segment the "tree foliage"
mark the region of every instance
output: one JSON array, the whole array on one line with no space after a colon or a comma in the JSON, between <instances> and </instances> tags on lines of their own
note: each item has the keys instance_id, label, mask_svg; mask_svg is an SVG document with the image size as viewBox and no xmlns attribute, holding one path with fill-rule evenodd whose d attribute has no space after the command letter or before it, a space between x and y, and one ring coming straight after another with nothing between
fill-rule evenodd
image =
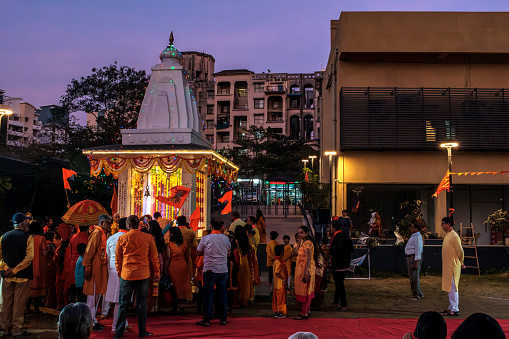
<instances>
[{"instance_id":1,"label":"tree foliage","mask_svg":"<svg viewBox=\"0 0 509 339\"><path fill-rule=\"evenodd\" d=\"M424 235L428 234L427 230L428 226L426 221L421 210L421 206L424 202L420 200L416 200L412 202L407 201L400 203L400 209L404 210L405 209L409 212L398 222L399 232L404 238L408 238L411 236L411 232L410 227L414 222L418 222L421 226L421 231Z\"/></svg>"},{"instance_id":2,"label":"tree foliage","mask_svg":"<svg viewBox=\"0 0 509 339\"><path fill-rule=\"evenodd\" d=\"M95 117L97 121L97 131L92 131L88 127L66 126L69 130L71 139L78 143L83 142L83 137L90 141L102 144L121 143L121 137L120 130L124 128L130 129L135 128L140 108L149 78L144 70L138 71L127 66L118 66L116 62L114 64L97 69L93 68L91 74L78 80L74 78L67 87L66 92L61 98L61 110L54 113L57 119L75 112L84 112Z\"/></svg>"},{"instance_id":3,"label":"tree foliage","mask_svg":"<svg viewBox=\"0 0 509 339\"><path fill-rule=\"evenodd\" d=\"M244 134L240 134L235 140L235 144L239 146L232 149L223 149L218 152L240 167L239 175L249 177L262 176L266 174L268 178L278 176L292 174L294 181L303 167L302 159L307 159L309 155L315 155L318 153L310 144L308 140L299 139L295 140L290 137L277 133L271 128L264 129L263 127L251 126Z\"/></svg>"}]
</instances>

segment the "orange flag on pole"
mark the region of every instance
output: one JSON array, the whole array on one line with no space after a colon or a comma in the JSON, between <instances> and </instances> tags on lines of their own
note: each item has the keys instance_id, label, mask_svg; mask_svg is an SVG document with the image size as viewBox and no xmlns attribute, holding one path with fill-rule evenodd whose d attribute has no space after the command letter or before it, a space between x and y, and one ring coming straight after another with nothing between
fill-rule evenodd
<instances>
[{"instance_id":1,"label":"orange flag on pole","mask_svg":"<svg viewBox=\"0 0 509 339\"><path fill-rule=\"evenodd\" d=\"M445 190L449 191L450 187L450 182L449 178L450 176L450 172L448 171L447 170L446 174L442 180L435 194L432 195L432 197L438 197L441 191Z\"/></svg>"},{"instance_id":2,"label":"orange flag on pole","mask_svg":"<svg viewBox=\"0 0 509 339\"><path fill-rule=\"evenodd\" d=\"M233 191L229 191L222 195L224 196L217 201L222 202L227 202L227 204L223 210L222 210L221 214L227 214L231 212L232 205L231 204Z\"/></svg>"},{"instance_id":3,"label":"orange flag on pole","mask_svg":"<svg viewBox=\"0 0 509 339\"><path fill-rule=\"evenodd\" d=\"M117 214L118 198L118 197L116 189L116 185L114 183L114 190L112 198L110 205L112 211L112 215L114 215L116 212Z\"/></svg>"},{"instance_id":4,"label":"orange flag on pole","mask_svg":"<svg viewBox=\"0 0 509 339\"><path fill-rule=\"evenodd\" d=\"M189 227L194 231L198 231L198 228L201 215L200 216L201 209L200 207L196 207L195 211L191 214L190 218L190 222Z\"/></svg>"},{"instance_id":5,"label":"orange flag on pole","mask_svg":"<svg viewBox=\"0 0 509 339\"><path fill-rule=\"evenodd\" d=\"M63 175L64 189L68 189L71 190L71 188L67 179L74 175L76 175L78 174L74 171L63 168L62 169Z\"/></svg>"}]
</instances>

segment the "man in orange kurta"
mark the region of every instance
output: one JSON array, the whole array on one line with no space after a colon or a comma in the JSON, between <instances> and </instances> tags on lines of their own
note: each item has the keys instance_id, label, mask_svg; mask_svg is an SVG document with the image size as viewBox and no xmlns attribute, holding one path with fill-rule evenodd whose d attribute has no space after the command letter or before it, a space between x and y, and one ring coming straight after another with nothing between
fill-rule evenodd
<instances>
[{"instance_id":1,"label":"man in orange kurta","mask_svg":"<svg viewBox=\"0 0 509 339\"><path fill-rule=\"evenodd\" d=\"M87 295L87 304L91 310L92 316L94 320L94 330L100 330L104 327L98 324L95 319L96 315L96 307L100 295L104 295L106 292L108 277L108 268L106 254L106 243L110 230L111 225L113 222L112 217L108 215L101 215L98 220L98 224L88 239L88 243L83 260L83 265L85 269L85 280L83 288L84 295Z\"/></svg>"},{"instance_id":2,"label":"man in orange kurta","mask_svg":"<svg viewBox=\"0 0 509 339\"><path fill-rule=\"evenodd\" d=\"M266 249L267 259L267 267L269 275L269 280L268 284L272 286L273 278L273 266L275 258L275 254L274 250L275 246L279 245L279 244L276 240L278 236L278 232L275 231L271 231L273 232L270 232L270 241L271 242L267 243Z\"/></svg>"},{"instance_id":3,"label":"man in orange kurta","mask_svg":"<svg viewBox=\"0 0 509 339\"><path fill-rule=\"evenodd\" d=\"M444 217L442 221L441 225L446 234L444 238L442 249L442 290L448 292L449 298L449 304L448 309L444 312L446 316L459 316L458 297L458 291L461 269L467 268L464 264L464 252L462 247L460 238L453 228L453 220L449 217Z\"/></svg>"}]
</instances>

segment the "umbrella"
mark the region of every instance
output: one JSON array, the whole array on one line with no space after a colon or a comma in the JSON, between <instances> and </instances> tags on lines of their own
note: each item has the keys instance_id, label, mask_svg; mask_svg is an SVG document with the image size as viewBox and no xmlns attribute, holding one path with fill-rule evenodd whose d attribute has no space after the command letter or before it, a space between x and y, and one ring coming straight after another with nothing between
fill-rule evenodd
<instances>
[{"instance_id":1,"label":"umbrella","mask_svg":"<svg viewBox=\"0 0 509 339\"><path fill-rule=\"evenodd\" d=\"M93 225L97 224L98 219L100 215L105 214L109 214L104 207L100 204L92 200L84 200L77 203L71 207L69 209L61 219L66 223L74 225L85 226Z\"/></svg>"}]
</instances>

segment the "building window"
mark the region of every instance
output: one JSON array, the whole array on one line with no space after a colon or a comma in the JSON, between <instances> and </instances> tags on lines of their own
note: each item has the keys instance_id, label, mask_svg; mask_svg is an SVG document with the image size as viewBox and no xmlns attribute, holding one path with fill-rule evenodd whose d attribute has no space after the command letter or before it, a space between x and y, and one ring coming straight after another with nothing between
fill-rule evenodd
<instances>
[{"instance_id":1,"label":"building window","mask_svg":"<svg viewBox=\"0 0 509 339\"><path fill-rule=\"evenodd\" d=\"M254 91L255 93L259 93L264 91L264 83L254 83Z\"/></svg>"},{"instance_id":2,"label":"building window","mask_svg":"<svg viewBox=\"0 0 509 339\"><path fill-rule=\"evenodd\" d=\"M247 127L247 119L242 119L240 120L239 121L239 128L241 128L246 129Z\"/></svg>"},{"instance_id":3,"label":"building window","mask_svg":"<svg viewBox=\"0 0 509 339\"><path fill-rule=\"evenodd\" d=\"M273 101L272 104L272 108L282 108L282 101Z\"/></svg>"},{"instance_id":4,"label":"building window","mask_svg":"<svg viewBox=\"0 0 509 339\"><path fill-rule=\"evenodd\" d=\"M207 99L214 99L215 95L214 91L212 90L208 90L207 93Z\"/></svg>"},{"instance_id":5,"label":"building window","mask_svg":"<svg viewBox=\"0 0 509 339\"><path fill-rule=\"evenodd\" d=\"M281 134L283 133L283 129L281 128L272 128L272 130L274 133Z\"/></svg>"},{"instance_id":6,"label":"building window","mask_svg":"<svg viewBox=\"0 0 509 339\"><path fill-rule=\"evenodd\" d=\"M238 97L247 97L247 88L239 88L237 89L238 93L237 92Z\"/></svg>"},{"instance_id":7,"label":"building window","mask_svg":"<svg viewBox=\"0 0 509 339\"><path fill-rule=\"evenodd\" d=\"M230 113L230 108L229 104L223 104L219 106L219 112L222 113Z\"/></svg>"},{"instance_id":8,"label":"building window","mask_svg":"<svg viewBox=\"0 0 509 339\"><path fill-rule=\"evenodd\" d=\"M25 122L28 122L29 120L29 118L27 117L25 117Z\"/></svg>"},{"instance_id":9,"label":"building window","mask_svg":"<svg viewBox=\"0 0 509 339\"><path fill-rule=\"evenodd\" d=\"M206 129L213 129L214 127L214 121L212 120L206 120Z\"/></svg>"},{"instance_id":10,"label":"building window","mask_svg":"<svg viewBox=\"0 0 509 339\"><path fill-rule=\"evenodd\" d=\"M264 100L263 98L261 99L254 99L254 108L257 109L263 109L264 107Z\"/></svg>"},{"instance_id":11,"label":"building window","mask_svg":"<svg viewBox=\"0 0 509 339\"><path fill-rule=\"evenodd\" d=\"M426 121L426 141L429 142L435 142L436 140L436 128L433 127L431 121Z\"/></svg>"},{"instance_id":12,"label":"building window","mask_svg":"<svg viewBox=\"0 0 509 339\"><path fill-rule=\"evenodd\" d=\"M214 114L214 105L207 105L207 114L211 114L210 115Z\"/></svg>"},{"instance_id":13,"label":"building window","mask_svg":"<svg viewBox=\"0 0 509 339\"><path fill-rule=\"evenodd\" d=\"M228 143L230 142L230 138L229 133L225 133L223 134L219 134L218 137L221 143Z\"/></svg>"},{"instance_id":14,"label":"building window","mask_svg":"<svg viewBox=\"0 0 509 339\"><path fill-rule=\"evenodd\" d=\"M264 122L264 115L254 115L254 124L263 124Z\"/></svg>"},{"instance_id":15,"label":"building window","mask_svg":"<svg viewBox=\"0 0 509 339\"><path fill-rule=\"evenodd\" d=\"M296 109L300 108L300 98L291 98L290 101L290 108L292 109Z\"/></svg>"}]
</instances>

